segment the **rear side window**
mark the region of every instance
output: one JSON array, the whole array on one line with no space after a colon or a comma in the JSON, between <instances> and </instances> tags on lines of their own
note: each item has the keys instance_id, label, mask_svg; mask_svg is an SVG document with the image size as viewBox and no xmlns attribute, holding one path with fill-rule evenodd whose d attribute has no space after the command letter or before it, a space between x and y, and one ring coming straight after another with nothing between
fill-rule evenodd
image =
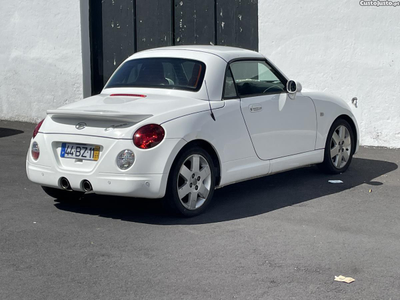
<instances>
[{"instance_id":1,"label":"rear side window","mask_svg":"<svg viewBox=\"0 0 400 300\"><path fill-rule=\"evenodd\" d=\"M141 59L131 60L124 63L111 78L106 88L131 87L163 88L170 89L177 89L193 91L198 91L202 84L205 72L205 64L199 61L193 60L174 58L149 58L145 59Z\"/></svg>"},{"instance_id":2,"label":"rear side window","mask_svg":"<svg viewBox=\"0 0 400 300\"><path fill-rule=\"evenodd\" d=\"M230 65L239 96L243 97L248 96L252 96L266 94L272 94L286 92L285 85L278 77L275 73L273 69L264 61L238 61L234 62Z\"/></svg>"}]
</instances>

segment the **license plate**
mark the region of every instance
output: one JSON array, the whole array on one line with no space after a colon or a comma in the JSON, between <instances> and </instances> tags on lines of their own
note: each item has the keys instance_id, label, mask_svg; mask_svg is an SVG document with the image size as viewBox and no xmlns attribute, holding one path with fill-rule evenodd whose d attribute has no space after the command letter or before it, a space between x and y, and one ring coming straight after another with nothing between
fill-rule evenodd
<instances>
[{"instance_id":1,"label":"license plate","mask_svg":"<svg viewBox=\"0 0 400 300\"><path fill-rule=\"evenodd\" d=\"M99 160L100 146L92 145L80 144L62 143L60 157L65 158L81 159L86 160L91 160L95 161Z\"/></svg>"}]
</instances>

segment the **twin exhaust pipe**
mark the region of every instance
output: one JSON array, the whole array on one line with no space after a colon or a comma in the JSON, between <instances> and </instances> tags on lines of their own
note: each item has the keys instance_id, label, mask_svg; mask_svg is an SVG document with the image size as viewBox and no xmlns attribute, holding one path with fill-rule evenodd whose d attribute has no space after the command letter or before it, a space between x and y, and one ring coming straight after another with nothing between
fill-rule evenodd
<instances>
[{"instance_id":1,"label":"twin exhaust pipe","mask_svg":"<svg viewBox=\"0 0 400 300\"><path fill-rule=\"evenodd\" d=\"M59 184L60 186L63 190L72 191L70 184L67 178L63 177L61 177L59 181Z\"/></svg>"},{"instance_id":2,"label":"twin exhaust pipe","mask_svg":"<svg viewBox=\"0 0 400 300\"><path fill-rule=\"evenodd\" d=\"M68 179L64 177L61 177L59 180L59 186L64 190L68 191L72 191L72 189L70 183ZM93 191L93 188L91 183L87 180L83 180L81 183L81 189L86 193Z\"/></svg>"},{"instance_id":3,"label":"twin exhaust pipe","mask_svg":"<svg viewBox=\"0 0 400 300\"><path fill-rule=\"evenodd\" d=\"M84 192L91 192L93 189L91 183L87 180L83 180L81 184L81 186Z\"/></svg>"}]
</instances>

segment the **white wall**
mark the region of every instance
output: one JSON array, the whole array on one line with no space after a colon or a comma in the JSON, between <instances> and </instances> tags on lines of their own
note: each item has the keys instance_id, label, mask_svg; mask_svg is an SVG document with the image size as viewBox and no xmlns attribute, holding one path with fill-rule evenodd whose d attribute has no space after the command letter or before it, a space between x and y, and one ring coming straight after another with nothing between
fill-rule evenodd
<instances>
[{"instance_id":1,"label":"white wall","mask_svg":"<svg viewBox=\"0 0 400 300\"><path fill-rule=\"evenodd\" d=\"M44 117L47 109L55 108L67 103L82 99L83 95L82 86L82 64L80 14L80 0L66 1L23 0L9 1L1 0L0 14L0 119L36 122Z\"/></svg>"},{"instance_id":2,"label":"white wall","mask_svg":"<svg viewBox=\"0 0 400 300\"><path fill-rule=\"evenodd\" d=\"M400 7L370 7L360 6L358 0L316 0L300 1L259 0L259 50L278 65L286 75L301 82L304 88L320 90L336 94L348 101L356 95L359 100L359 108L355 111L361 131L361 141L363 145L385 146L400 148L400 24L398 20ZM85 97L89 94L89 75L88 34L84 32L82 39L85 50L83 54L85 65L83 74L82 66L80 4L85 9L87 0L60 1L26 0L9 1L1 0L0 21L0 119L36 122L45 116L46 110L79 100L83 97L83 80L85 80ZM83 27L87 26L84 15Z\"/></svg>"},{"instance_id":3,"label":"white wall","mask_svg":"<svg viewBox=\"0 0 400 300\"><path fill-rule=\"evenodd\" d=\"M259 51L268 57L290 78L300 81L305 88L318 90L336 94L349 102L356 95L359 100L359 107L356 111L361 132L361 141L363 145L383 146L400 148L400 25L399 21L400 7L361 7L358 0L310 0L306 1L288 0L259 0Z\"/></svg>"}]
</instances>

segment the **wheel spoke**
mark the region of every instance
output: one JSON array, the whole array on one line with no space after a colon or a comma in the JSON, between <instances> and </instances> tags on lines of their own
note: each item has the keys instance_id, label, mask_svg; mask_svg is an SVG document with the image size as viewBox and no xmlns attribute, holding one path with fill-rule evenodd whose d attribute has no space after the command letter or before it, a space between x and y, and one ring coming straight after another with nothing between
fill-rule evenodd
<instances>
[{"instance_id":1,"label":"wheel spoke","mask_svg":"<svg viewBox=\"0 0 400 300\"><path fill-rule=\"evenodd\" d=\"M209 193L209 189L203 184L202 183L198 191L198 192L201 197L206 199Z\"/></svg>"},{"instance_id":2,"label":"wheel spoke","mask_svg":"<svg viewBox=\"0 0 400 300\"><path fill-rule=\"evenodd\" d=\"M188 203L189 209L194 209L196 208L198 193L193 191L192 191L189 196L189 200Z\"/></svg>"},{"instance_id":3,"label":"wheel spoke","mask_svg":"<svg viewBox=\"0 0 400 300\"><path fill-rule=\"evenodd\" d=\"M348 151L344 151L342 154L344 162L347 163L349 159L349 152Z\"/></svg>"},{"instance_id":4,"label":"wheel spoke","mask_svg":"<svg viewBox=\"0 0 400 300\"><path fill-rule=\"evenodd\" d=\"M338 151L339 147L340 146L336 145L331 149L331 156L332 160L337 154L338 156Z\"/></svg>"},{"instance_id":5,"label":"wheel spoke","mask_svg":"<svg viewBox=\"0 0 400 300\"><path fill-rule=\"evenodd\" d=\"M185 183L181 188L178 188L178 195L180 199L182 199L191 192L191 187L190 189L189 183Z\"/></svg>"},{"instance_id":6,"label":"wheel spoke","mask_svg":"<svg viewBox=\"0 0 400 300\"><path fill-rule=\"evenodd\" d=\"M195 172L199 172L200 168L200 157L198 155L194 155L193 157L192 155L192 171Z\"/></svg>"},{"instance_id":7,"label":"wheel spoke","mask_svg":"<svg viewBox=\"0 0 400 300\"><path fill-rule=\"evenodd\" d=\"M208 177L211 173L211 171L208 165L205 165L200 172L199 175L200 176L202 181Z\"/></svg>"},{"instance_id":8,"label":"wheel spoke","mask_svg":"<svg viewBox=\"0 0 400 300\"><path fill-rule=\"evenodd\" d=\"M348 148L351 146L351 138L349 134L348 134L346 138L345 137L343 147Z\"/></svg>"},{"instance_id":9,"label":"wheel spoke","mask_svg":"<svg viewBox=\"0 0 400 300\"><path fill-rule=\"evenodd\" d=\"M180 170L180 175L184 177L187 181L190 179L192 172L184 165L183 164Z\"/></svg>"},{"instance_id":10,"label":"wheel spoke","mask_svg":"<svg viewBox=\"0 0 400 300\"><path fill-rule=\"evenodd\" d=\"M340 126L339 129L339 136L342 141L345 137L346 129L344 126Z\"/></svg>"},{"instance_id":11,"label":"wheel spoke","mask_svg":"<svg viewBox=\"0 0 400 300\"><path fill-rule=\"evenodd\" d=\"M336 132L337 131L335 131L332 136L332 138L335 143L335 145L338 145L340 141L340 137L339 136Z\"/></svg>"},{"instance_id":12,"label":"wheel spoke","mask_svg":"<svg viewBox=\"0 0 400 300\"><path fill-rule=\"evenodd\" d=\"M336 168L340 168L341 163L342 159L342 152L341 152L337 155L336 160L334 164Z\"/></svg>"}]
</instances>

